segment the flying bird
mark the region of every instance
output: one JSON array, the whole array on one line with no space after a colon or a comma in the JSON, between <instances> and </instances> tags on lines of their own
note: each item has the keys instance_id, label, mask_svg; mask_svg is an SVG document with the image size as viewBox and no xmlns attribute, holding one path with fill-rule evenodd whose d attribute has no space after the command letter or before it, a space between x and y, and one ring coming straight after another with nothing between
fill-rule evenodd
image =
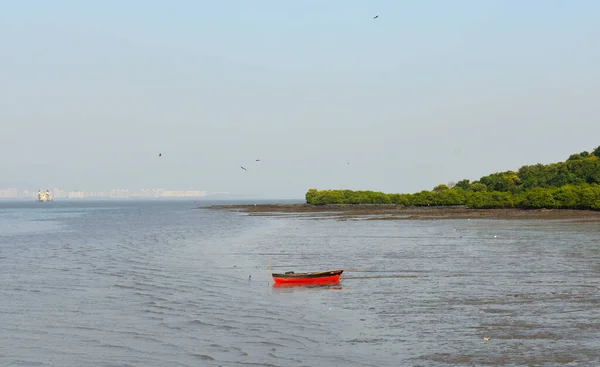
<instances>
[{"instance_id":1,"label":"flying bird","mask_svg":"<svg viewBox=\"0 0 600 367\"><path fill-rule=\"evenodd\" d=\"M257 159L254 161L259 162L260 162L260 159Z\"/></svg>"},{"instance_id":2,"label":"flying bird","mask_svg":"<svg viewBox=\"0 0 600 367\"><path fill-rule=\"evenodd\" d=\"M350 161L347 161L347 164L350 164Z\"/></svg>"},{"instance_id":3,"label":"flying bird","mask_svg":"<svg viewBox=\"0 0 600 367\"><path fill-rule=\"evenodd\" d=\"M162 155L162 153L158 153L160 154L157 156L161 157Z\"/></svg>"},{"instance_id":4,"label":"flying bird","mask_svg":"<svg viewBox=\"0 0 600 367\"><path fill-rule=\"evenodd\" d=\"M245 167L241 166L240 166L243 170L247 171L247 169Z\"/></svg>"},{"instance_id":5,"label":"flying bird","mask_svg":"<svg viewBox=\"0 0 600 367\"><path fill-rule=\"evenodd\" d=\"M379 16L380 15L376 15L373 19L377 19Z\"/></svg>"}]
</instances>

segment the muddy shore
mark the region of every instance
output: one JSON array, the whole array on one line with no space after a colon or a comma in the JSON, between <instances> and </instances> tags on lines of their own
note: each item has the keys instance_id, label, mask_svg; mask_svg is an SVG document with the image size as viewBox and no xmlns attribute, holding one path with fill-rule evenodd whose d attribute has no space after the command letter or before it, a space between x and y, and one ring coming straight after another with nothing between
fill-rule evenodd
<instances>
[{"instance_id":1,"label":"muddy shore","mask_svg":"<svg viewBox=\"0 0 600 367\"><path fill-rule=\"evenodd\" d=\"M600 221L600 211L573 210L561 209L539 209L535 210L513 209L472 209L464 207L403 207L392 205L327 205L319 206L304 204L259 204L255 205L220 205L199 207L203 209L226 210L246 213L253 216L274 216L297 217L310 219L367 220L429 220L462 219L531 220L535 219L552 220Z\"/></svg>"}]
</instances>

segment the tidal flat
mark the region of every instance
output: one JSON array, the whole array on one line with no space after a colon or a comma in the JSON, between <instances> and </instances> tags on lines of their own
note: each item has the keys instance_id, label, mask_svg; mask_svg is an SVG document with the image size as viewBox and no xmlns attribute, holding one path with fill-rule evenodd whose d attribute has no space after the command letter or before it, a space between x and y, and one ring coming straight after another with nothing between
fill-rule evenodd
<instances>
[{"instance_id":1,"label":"tidal flat","mask_svg":"<svg viewBox=\"0 0 600 367\"><path fill-rule=\"evenodd\" d=\"M463 219L532 220L538 219L545 220L600 221L600 211L556 209L474 209L462 206L451 207L447 206L405 207L394 205L321 205L299 204L245 204L243 205L217 205L201 207L205 209L226 210L246 213L252 216L273 216L300 217L310 219L367 220L446 220Z\"/></svg>"}]
</instances>

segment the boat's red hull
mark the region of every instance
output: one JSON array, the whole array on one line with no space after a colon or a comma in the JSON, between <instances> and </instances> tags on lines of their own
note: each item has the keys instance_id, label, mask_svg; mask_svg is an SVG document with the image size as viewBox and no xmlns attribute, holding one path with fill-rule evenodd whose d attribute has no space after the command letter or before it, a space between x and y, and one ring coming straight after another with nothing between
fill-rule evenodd
<instances>
[{"instance_id":1,"label":"boat's red hull","mask_svg":"<svg viewBox=\"0 0 600 367\"><path fill-rule=\"evenodd\" d=\"M341 290L342 288L341 282L339 280L334 282L328 283L273 283L273 288L293 288L314 289L326 289Z\"/></svg>"},{"instance_id":2,"label":"boat's red hull","mask_svg":"<svg viewBox=\"0 0 600 367\"><path fill-rule=\"evenodd\" d=\"M285 274L272 274L275 284L317 284L334 283L338 282L342 274L343 270L337 270L335 271L322 272L314 273L305 273L295 274L291 273Z\"/></svg>"},{"instance_id":3,"label":"boat's red hull","mask_svg":"<svg viewBox=\"0 0 600 367\"><path fill-rule=\"evenodd\" d=\"M275 283L287 284L291 283L300 284L313 284L332 283L339 282L341 275L337 275L335 276L324 277L318 278L281 278L273 277Z\"/></svg>"}]
</instances>

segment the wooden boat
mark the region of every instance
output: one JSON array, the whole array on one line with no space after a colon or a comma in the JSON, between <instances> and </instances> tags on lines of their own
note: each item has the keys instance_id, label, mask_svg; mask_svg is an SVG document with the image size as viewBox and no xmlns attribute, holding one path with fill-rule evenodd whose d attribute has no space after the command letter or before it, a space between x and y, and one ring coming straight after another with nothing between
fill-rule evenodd
<instances>
[{"instance_id":1,"label":"wooden boat","mask_svg":"<svg viewBox=\"0 0 600 367\"><path fill-rule=\"evenodd\" d=\"M296 273L292 271L284 273L272 273L273 278L275 283L278 284L301 283L305 284L326 283L333 283L338 282L344 270L333 270L331 271L316 272L302 273Z\"/></svg>"}]
</instances>

